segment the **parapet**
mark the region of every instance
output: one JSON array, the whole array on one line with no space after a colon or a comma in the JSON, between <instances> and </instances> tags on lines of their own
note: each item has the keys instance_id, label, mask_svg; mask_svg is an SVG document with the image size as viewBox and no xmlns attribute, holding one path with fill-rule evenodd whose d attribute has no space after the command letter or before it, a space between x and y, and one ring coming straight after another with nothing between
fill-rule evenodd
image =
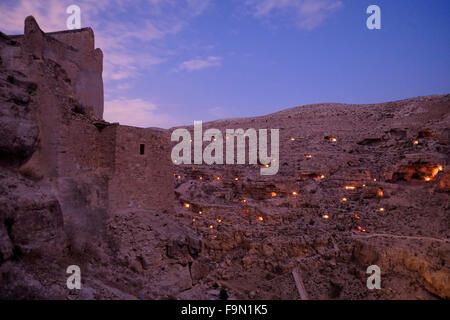
<instances>
[{"instance_id":1,"label":"parapet","mask_svg":"<svg viewBox=\"0 0 450 320\"><path fill-rule=\"evenodd\" d=\"M20 43L27 52L37 59L51 60L62 67L66 71L68 80L75 94L75 98L81 106L83 113L94 117L98 119L103 119L104 99L102 74L103 68L103 52L99 49L95 49L95 39L93 30L90 28L85 28L77 30L71 30L49 33L45 33L41 30L34 17L30 16L25 19L24 35L14 36L9 36Z\"/></svg>"}]
</instances>

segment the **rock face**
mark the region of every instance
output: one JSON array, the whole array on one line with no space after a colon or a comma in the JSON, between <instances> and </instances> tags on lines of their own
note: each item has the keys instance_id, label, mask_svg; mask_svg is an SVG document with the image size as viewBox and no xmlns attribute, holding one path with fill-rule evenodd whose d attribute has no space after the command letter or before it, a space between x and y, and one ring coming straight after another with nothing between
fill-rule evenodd
<instances>
[{"instance_id":1,"label":"rock face","mask_svg":"<svg viewBox=\"0 0 450 320\"><path fill-rule=\"evenodd\" d=\"M167 243L159 237L160 227L155 227L156 237L148 237L152 232L145 228L118 237L110 230L136 221L127 219L130 209L136 210L143 216L169 222L164 216L173 211L173 170L170 158L170 148L167 130L136 128L108 123L102 120L103 110L102 51L94 48L94 35L91 29L85 29L47 34L41 30L32 16L25 20L24 36L6 36L0 32L0 133L2 137L0 144L0 283L0 298L73 298L65 284L67 267L72 264L79 265L83 272L86 289L74 298L133 298L138 297L145 279L139 275L141 269L135 268L136 262L146 265L144 252L131 260L124 259L123 255L131 254L137 250L126 236L140 238L139 247L164 247ZM175 282L171 291L159 290L157 284L147 294L154 298L166 297L186 289L186 283L192 284L186 259L171 258L165 251L160 257L167 279L173 274L181 278L179 288ZM163 231L174 237L187 235L187 228L174 228ZM137 282L128 287L129 278ZM156 271L150 261L149 270ZM116 282L122 276L124 283Z\"/></svg>"},{"instance_id":2,"label":"rock face","mask_svg":"<svg viewBox=\"0 0 450 320\"><path fill-rule=\"evenodd\" d=\"M246 299L251 291L253 297L263 299L299 299L299 294L291 273L297 267L301 272L305 288L310 299L420 299L449 298L450 290L449 186L450 95L439 95L374 105L321 104L294 108L266 116L246 119L226 119L203 124L203 129L216 128L225 134L225 129L280 129L280 146L279 173L273 176L260 176L260 165L180 165L175 168L176 218L204 236L204 253L212 264L219 266L211 270L202 270L202 276L210 286L218 284L237 298ZM381 268L382 290L368 290L366 268L374 264Z\"/></svg>"}]
</instances>

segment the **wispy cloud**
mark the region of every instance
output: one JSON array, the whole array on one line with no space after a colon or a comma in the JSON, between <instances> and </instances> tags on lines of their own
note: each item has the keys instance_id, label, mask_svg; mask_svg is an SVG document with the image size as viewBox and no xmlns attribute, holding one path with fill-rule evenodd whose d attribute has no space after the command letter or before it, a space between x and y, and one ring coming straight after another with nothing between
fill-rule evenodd
<instances>
[{"instance_id":1,"label":"wispy cloud","mask_svg":"<svg viewBox=\"0 0 450 320\"><path fill-rule=\"evenodd\" d=\"M178 119L175 119L171 116L160 112L160 111L156 105L142 99L132 99L121 98L105 101L105 106L104 119L110 122L118 122L123 125L127 125L141 127L154 127L169 128L177 124Z\"/></svg>"},{"instance_id":2,"label":"wispy cloud","mask_svg":"<svg viewBox=\"0 0 450 320\"><path fill-rule=\"evenodd\" d=\"M176 70L177 71L190 71L188 72L200 70L213 67L217 67L221 66L222 62L222 58L217 56L210 56L208 57L203 59L197 58L199 59L194 59L182 62Z\"/></svg>"},{"instance_id":3,"label":"wispy cloud","mask_svg":"<svg viewBox=\"0 0 450 320\"><path fill-rule=\"evenodd\" d=\"M245 5L247 12L258 18L267 19L276 14L279 13L290 15L294 19L294 23L302 29L311 30L317 27L324 22L326 18L330 16L335 11L343 6L342 1L338 0L246 0Z\"/></svg>"}]
</instances>

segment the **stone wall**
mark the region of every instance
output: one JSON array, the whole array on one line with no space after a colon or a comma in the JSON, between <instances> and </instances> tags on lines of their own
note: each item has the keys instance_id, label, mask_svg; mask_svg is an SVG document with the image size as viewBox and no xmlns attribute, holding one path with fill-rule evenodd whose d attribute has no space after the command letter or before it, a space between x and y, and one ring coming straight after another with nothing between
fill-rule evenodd
<instances>
[{"instance_id":1,"label":"stone wall","mask_svg":"<svg viewBox=\"0 0 450 320\"><path fill-rule=\"evenodd\" d=\"M110 208L122 209L127 208L134 208L160 210L164 212L171 212L173 204L173 168L170 158L170 148L168 132L164 130L138 128L126 126L116 126L116 139L114 173L109 185ZM143 145L143 154L141 154L141 145Z\"/></svg>"}]
</instances>

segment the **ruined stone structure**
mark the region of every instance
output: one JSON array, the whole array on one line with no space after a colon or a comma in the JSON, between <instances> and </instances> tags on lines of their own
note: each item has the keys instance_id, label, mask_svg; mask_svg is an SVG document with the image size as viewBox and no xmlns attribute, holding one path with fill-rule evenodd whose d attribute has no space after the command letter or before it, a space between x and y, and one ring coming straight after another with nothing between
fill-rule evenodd
<instances>
[{"instance_id":1,"label":"ruined stone structure","mask_svg":"<svg viewBox=\"0 0 450 320\"><path fill-rule=\"evenodd\" d=\"M173 174L167 133L162 130L129 127L102 121L103 112L102 51L94 47L94 34L91 28L45 34L32 17L28 17L25 22L24 36L10 36L11 41L17 42L10 57L20 54L22 58L28 60L23 64L27 69L26 73L32 83L39 83L35 94L32 115L38 128L35 144L36 150L28 157L23 157L18 164L21 171L35 179L48 179L56 187L58 197L67 221L72 221L74 225L97 232L98 221L106 218L107 212L129 208L156 210L166 213L172 211L173 184L171 183ZM37 67L31 70L28 64L33 64Z\"/></svg>"}]
</instances>

